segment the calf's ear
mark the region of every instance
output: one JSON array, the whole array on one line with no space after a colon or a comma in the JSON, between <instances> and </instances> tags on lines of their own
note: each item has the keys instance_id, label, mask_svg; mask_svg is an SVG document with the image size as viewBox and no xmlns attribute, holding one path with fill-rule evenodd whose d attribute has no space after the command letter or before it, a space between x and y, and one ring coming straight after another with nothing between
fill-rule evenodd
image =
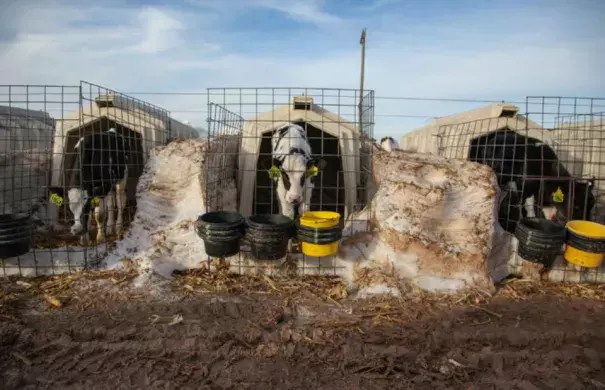
<instances>
[{"instance_id":1,"label":"calf's ear","mask_svg":"<svg viewBox=\"0 0 605 390\"><path fill-rule=\"evenodd\" d=\"M270 157L267 157L262 159L260 165L262 169L266 170L270 169L272 160Z\"/></svg>"},{"instance_id":2,"label":"calf's ear","mask_svg":"<svg viewBox=\"0 0 605 390\"><path fill-rule=\"evenodd\" d=\"M52 196L50 195L55 194L63 198L64 198L64 191L62 187L53 186L49 186L47 189L47 196Z\"/></svg>"},{"instance_id":3,"label":"calf's ear","mask_svg":"<svg viewBox=\"0 0 605 390\"><path fill-rule=\"evenodd\" d=\"M319 159L316 164L317 168L320 170L324 169L327 164L327 162L323 159Z\"/></svg>"},{"instance_id":4,"label":"calf's ear","mask_svg":"<svg viewBox=\"0 0 605 390\"><path fill-rule=\"evenodd\" d=\"M261 164L260 164L262 169L267 170L271 169L274 165L278 167L280 166L280 162L275 159L271 157L265 157L265 158L261 160Z\"/></svg>"},{"instance_id":5,"label":"calf's ear","mask_svg":"<svg viewBox=\"0 0 605 390\"><path fill-rule=\"evenodd\" d=\"M325 162L322 163L323 160L321 159L310 159L307 163L307 169L309 169L313 167L317 168L319 170L325 166Z\"/></svg>"}]
</instances>

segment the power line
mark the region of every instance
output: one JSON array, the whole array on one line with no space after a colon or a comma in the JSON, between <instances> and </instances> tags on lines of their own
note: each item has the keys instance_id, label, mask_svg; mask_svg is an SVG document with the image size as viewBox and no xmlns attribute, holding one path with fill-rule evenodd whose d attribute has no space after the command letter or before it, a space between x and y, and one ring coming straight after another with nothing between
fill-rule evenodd
<instances>
[{"instance_id":1,"label":"power line","mask_svg":"<svg viewBox=\"0 0 605 390\"><path fill-rule=\"evenodd\" d=\"M374 96L374 100L393 100L416 101L424 101L433 102L438 101L449 102L472 103L501 103L524 104L527 102L523 101L512 101L504 100L482 99L466 99L444 98L417 97L397 96ZM203 92L186 92L182 93L176 92L126 92L123 94L132 95L147 96L164 95L169 96L173 95L192 96L202 96L207 97L209 93ZM293 94L280 94L260 93L258 94L246 93L241 94L235 93L215 94L217 93L209 95L222 96L293 96ZM326 98L334 97L349 98L353 98L353 96L345 95L321 95ZM592 99L590 98L579 98L582 99Z\"/></svg>"},{"instance_id":2,"label":"power line","mask_svg":"<svg viewBox=\"0 0 605 390\"><path fill-rule=\"evenodd\" d=\"M531 97L532 101L517 101L505 100L483 99L440 98L425 97L395 96L374 96L374 100L388 100L411 101L442 102L465 103L484 103L488 104L505 103L520 105L531 104L540 104L562 106L578 106L577 101L590 101L591 103L579 104L582 106L605 107L605 105L597 106L591 104L593 102L602 100L605 104L605 98L579 97ZM135 95L180 95L203 96L208 97L209 93L179 93L145 92L128 92L124 94ZM210 96L293 96L293 94L272 94L268 93L248 94L227 93L223 94L210 94ZM354 96L330 95L322 95L317 97L332 98L354 98ZM561 103L561 100L574 100L574 103ZM552 99L559 100L559 102L543 102L547 99Z\"/></svg>"},{"instance_id":3,"label":"power line","mask_svg":"<svg viewBox=\"0 0 605 390\"><path fill-rule=\"evenodd\" d=\"M383 100L439 102L464 103L480 103L485 104L506 103L520 105L524 105L528 104L533 105L560 106L577 106L605 107L605 98L581 97L559 97L555 96L533 97L528 97L527 101L483 99L443 98L431 97L397 96L374 96L374 100ZM277 97L294 96L294 93L231 93L227 92L223 93L193 92L120 92L120 94L135 96L197 96L206 98L214 96L216 98L230 96L238 97L251 96L257 97L266 96ZM31 92L25 93L11 92L10 94L6 93L0 93L1 96L78 96L79 92ZM344 94L317 94L317 98L329 98L354 99L358 97L352 95ZM227 103L231 105L251 105L256 103L250 102L241 102L237 103ZM604 104L594 104L595 101L602 101ZM567 100L573 100L573 103L563 102ZM557 100L553 102L549 102L546 100ZM257 103L260 104L271 104L269 103ZM314 90L312 87L307 90Z\"/></svg>"},{"instance_id":4,"label":"power line","mask_svg":"<svg viewBox=\"0 0 605 390\"><path fill-rule=\"evenodd\" d=\"M421 119L435 119L439 116L420 115L404 114L381 114L377 113L373 115L376 117L391 118L407 118L414 119L412 118ZM194 114L208 114L208 111L198 110L174 110L166 109L172 114L183 114L187 113ZM63 112L70 113L74 110L70 110L59 108L48 108L44 111L51 112ZM248 112L240 113L236 112L236 114L241 115L254 115L259 113L252 112ZM0 100L0 106L2 103Z\"/></svg>"}]
</instances>

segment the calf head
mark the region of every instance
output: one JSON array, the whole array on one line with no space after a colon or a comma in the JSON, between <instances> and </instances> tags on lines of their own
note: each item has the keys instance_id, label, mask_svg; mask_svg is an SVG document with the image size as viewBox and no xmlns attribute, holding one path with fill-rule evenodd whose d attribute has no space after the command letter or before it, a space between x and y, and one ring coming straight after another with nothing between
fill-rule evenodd
<instances>
[{"instance_id":1,"label":"calf head","mask_svg":"<svg viewBox=\"0 0 605 390\"><path fill-rule=\"evenodd\" d=\"M74 224L70 230L73 235L79 235L87 232L88 222L89 217L92 206L92 199L85 193L87 192L77 188L71 188L68 192L68 197L69 207L74 217Z\"/></svg>"},{"instance_id":2,"label":"calf head","mask_svg":"<svg viewBox=\"0 0 605 390\"><path fill-rule=\"evenodd\" d=\"M592 209L595 205L596 201L595 197L592 192L594 186L595 178L588 180L575 180L574 183L575 187L574 190L574 194L572 214L572 219L583 219L587 220L590 219Z\"/></svg>"},{"instance_id":3,"label":"calf head","mask_svg":"<svg viewBox=\"0 0 605 390\"><path fill-rule=\"evenodd\" d=\"M550 210L547 216L554 220L562 220L564 221L580 219L589 219L596 200L592 192L595 178L588 180L573 180L571 184L549 185L547 193L549 199L545 199L545 211Z\"/></svg>"},{"instance_id":4,"label":"calf head","mask_svg":"<svg viewBox=\"0 0 605 390\"><path fill-rule=\"evenodd\" d=\"M304 198L304 188L307 180L312 180L326 164L325 160L321 159L317 160L312 159L308 161L302 154L289 154L281 161L277 159L273 158L268 159L263 163L263 167L268 170L270 178L278 182L281 181L285 190L285 200L292 205L297 205L303 202Z\"/></svg>"},{"instance_id":5,"label":"calf head","mask_svg":"<svg viewBox=\"0 0 605 390\"><path fill-rule=\"evenodd\" d=\"M76 188L70 188L67 193L67 202L70 210L74 217L74 224L70 230L73 235L78 235L86 233L90 212L92 205L92 199L86 196L86 191ZM59 187L49 187L48 190L49 200L56 205L60 207L65 201L65 192L63 188Z\"/></svg>"}]
</instances>

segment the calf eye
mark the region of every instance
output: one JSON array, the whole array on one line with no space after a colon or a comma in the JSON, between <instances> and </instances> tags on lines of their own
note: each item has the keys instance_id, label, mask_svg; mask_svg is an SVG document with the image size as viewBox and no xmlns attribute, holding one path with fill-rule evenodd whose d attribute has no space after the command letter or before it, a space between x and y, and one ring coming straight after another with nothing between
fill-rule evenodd
<instances>
[{"instance_id":1,"label":"calf eye","mask_svg":"<svg viewBox=\"0 0 605 390\"><path fill-rule=\"evenodd\" d=\"M284 184L285 189L288 190L290 189L290 182L289 177L286 172L282 170L282 176Z\"/></svg>"}]
</instances>

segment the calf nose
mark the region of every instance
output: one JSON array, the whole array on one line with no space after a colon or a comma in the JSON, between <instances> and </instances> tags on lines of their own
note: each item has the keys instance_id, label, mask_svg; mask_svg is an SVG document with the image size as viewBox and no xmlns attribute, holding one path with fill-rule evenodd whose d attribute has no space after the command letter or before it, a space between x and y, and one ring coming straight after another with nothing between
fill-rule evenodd
<instances>
[{"instance_id":1,"label":"calf nose","mask_svg":"<svg viewBox=\"0 0 605 390\"><path fill-rule=\"evenodd\" d=\"M77 235L81 233L82 231L82 226L79 224L74 224L76 225L72 226L70 230L71 230L72 235Z\"/></svg>"},{"instance_id":2,"label":"calf nose","mask_svg":"<svg viewBox=\"0 0 605 390\"><path fill-rule=\"evenodd\" d=\"M297 195L290 196L290 200L289 198L290 203L295 204L297 204L301 202L302 201L302 197Z\"/></svg>"}]
</instances>

